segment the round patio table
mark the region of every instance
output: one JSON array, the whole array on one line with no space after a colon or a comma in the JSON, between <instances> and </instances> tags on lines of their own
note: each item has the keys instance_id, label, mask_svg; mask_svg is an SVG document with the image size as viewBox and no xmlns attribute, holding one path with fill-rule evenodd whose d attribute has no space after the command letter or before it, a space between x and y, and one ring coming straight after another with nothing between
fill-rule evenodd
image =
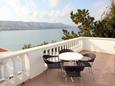
<instances>
[{"instance_id":1,"label":"round patio table","mask_svg":"<svg viewBox=\"0 0 115 86\"><path fill-rule=\"evenodd\" d=\"M59 54L59 59L62 60L75 61L77 61L83 58L83 55L79 53L75 52L66 52Z\"/></svg>"}]
</instances>

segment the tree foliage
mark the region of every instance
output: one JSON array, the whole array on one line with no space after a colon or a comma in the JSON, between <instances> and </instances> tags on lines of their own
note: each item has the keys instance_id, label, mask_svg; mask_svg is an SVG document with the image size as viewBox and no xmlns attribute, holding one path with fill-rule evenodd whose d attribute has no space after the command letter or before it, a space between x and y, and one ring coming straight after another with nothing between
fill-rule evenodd
<instances>
[{"instance_id":1,"label":"tree foliage","mask_svg":"<svg viewBox=\"0 0 115 86\"><path fill-rule=\"evenodd\" d=\"M65 35L61 38L64 40L71 39L79 36L73 31L69 32L68 30L63 29L63 34Z\"/></svg>"},{"instance_id":2,"label":"tree foliage","mask_svg":"<svg viewBox=\"0 0 115 86\"><path fill-rule=\"evenodd\" d=\"M81 36L92 36L93 34L93 27L94 21L94 17L92 17L89 15L89 11L84 9L82 10L78 9L76 13L73 13L73 10L71 13L71 17L72 21L76 24L78 24L78 28L80 29L79 34Z\"/></svg>"},{"instance_id":3,"label":"tree foliage","mask_svg":"<svg viewBox=\"0 0 115 86\"><path fill-rule=\"evenodd\" d=\"M95 21L94 17L91 17L89 14L89 10L83 9L84 10L78 9L74 14L73 10L70 15L71 15L71 18L74 23L77 24L78 28L79 28L79 32L78 33L74 33L76 34L75 36L68 31L67 30L63 30L63 34L64 33L63 39L67 39L76 37L80 36L91 37L106 37L115 38L115 4L112 0L111 6L108 13L105 14L103 19L98 21Z\"/></svg>"},{"instance_id":4,"label":"tree foliage","mask_svg":"<svg viewBox=\"0 0 115 86\"><path fill-rule=\"evenodd\" d=\"M115 5L114 0L113 0L111 4L111 6L109 11L110 12L106 14L104 18L103 18L101 22L103 23L104 22L106 24L102 24L106 27L106 31L107 37L110 37L115 38Z\"/></svg>"},{"instance_id":5,"label":"tree foliage","mask_svg":"<svg viewBox=\"0 0 115 86\"><path fill-rule=\"evenodd\" d=\"M21 48L23 49L27 49L32 47L32 45L30 44L23 44L25 45Z\"/></svg>"}]
</instances>

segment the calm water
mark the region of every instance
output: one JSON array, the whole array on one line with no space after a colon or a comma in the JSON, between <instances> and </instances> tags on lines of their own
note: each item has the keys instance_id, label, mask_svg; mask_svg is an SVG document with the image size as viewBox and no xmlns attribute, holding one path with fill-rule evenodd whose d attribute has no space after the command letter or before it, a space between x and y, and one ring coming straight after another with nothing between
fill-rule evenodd
<instances>
[{"instance_id":1,"label":"calm water","mask_svg":"<svg viewBox=\"0 0 115 86\"><path fill-rule=\"evenodd\" d=\"M25 30L9 31L0 31L0 46L1 48L5 48L9 50L10 51L23 49L22 48L24 44L29 44L29 43L33 45L31 46L35 46L40 44L44 42L44 41L47 42L55 41L59 41L63 40L61 38L63 35L62 29L44 29L46 30L42 29L44 30ZM70 31L72 30L77 31L77 29L67 29Z\"/></svg>"}]
</instances>

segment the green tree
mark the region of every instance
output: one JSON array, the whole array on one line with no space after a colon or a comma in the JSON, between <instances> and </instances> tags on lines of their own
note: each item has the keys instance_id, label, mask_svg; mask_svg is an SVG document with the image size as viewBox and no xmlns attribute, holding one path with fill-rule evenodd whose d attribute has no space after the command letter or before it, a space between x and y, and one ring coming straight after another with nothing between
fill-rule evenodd
<instances>
[{"instance_id":1,"label":"green tree","mask_svg":"<svg viewBox=\"0 0 115 86\"><path fill-rule=\"evenodd\" d=\"M101 20L103 21L96 21L94 24L94 36L97 37L113 37L112 34L112 30L110 26L106 20Z\"/></svg>"},{"instance_id":2,"label":"green tree","mask_svg":"<svg viewBox=\"0 0 115 86\"><path fill-rule=\"evenodd\" d=\"M65 35L61 38L64 40L71 39L79 36L73 31L69 32L68 30L63 29L62 32L63 30L63 35Z\"/></svg>"},{"instance_id":3,"label":"green tree","mask_svg":"<svg viewBox=\"0 0 115 86\"><path fill-rule=\"evenodd\" d=\"M106 32L108 31L108 35L107 33L108 37L110 37L115 38L115 5L114 0L113 0L111 4L111 6L109 10L109 14L108 11L102 21L102 22L105 21L106 21L104 25L106 25L107 30L106 28L107 31Z\"/></svg>"},{"instance_id":4,"label":"green tree","mask_svg":"<svg viewBox=\"0 0 115 86\"><path fill-rule=\"evenodd\" d=\"M30 44L23 44L25 45L21 48L23 49L27 49L32 47L32 45Z\"/></svg>"}]
</instances>

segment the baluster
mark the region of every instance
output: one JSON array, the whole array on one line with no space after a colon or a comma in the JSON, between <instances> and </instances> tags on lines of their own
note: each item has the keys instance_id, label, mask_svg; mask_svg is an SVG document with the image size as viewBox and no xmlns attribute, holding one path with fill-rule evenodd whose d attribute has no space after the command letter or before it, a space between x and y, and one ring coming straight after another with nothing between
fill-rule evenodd
<instances>
[{"instance_id":1,"label":"baluster","mask_svg":"<svg viewBox=\"0 0 115 86\"><path fill-rule=\"evenodd\" d=\"M16 70L17 68L16 64L17 58L18 57L14 57L12 58L13 66L13 75L15 82L14 80L15 84L17 84L19 80L18 79L18 74Z\"/></svg>"},{"instance_id":2,"label":"baluster","mask_svg":"<svg viewBox=\"0 0 115 86\"><path fill-rule=\"evenodd\" d=\"M3 69L4 73L5 82L5 86L9 86L9 79L8 74L9 76L8 72L7 63L6 65L7 61L6 59L3 63L4 71Z\"/></svg>"},{"instance_id":3,"label":"baluster","mask_svg":"<svg viewBox=\"0 0 115 86\"><path fill-rule=\"evenodd\" d=\"M74 40L72 43L72 47L74 47Z\"/></svg>"},{"instance_id":4,"label":"baluster","mask_svg":"<svg viewBox=\"0 0 115 86\"><path fill-rule=\"evenodd\" d=\"M71 50L73 46L73 42L71 42Z\"/></svg>"},{"instance_id":5,"label":"baluster","mask_svg":"<svg viewBox=\"0 0 115 86\"><path fill-rule=\"evenodd\" d=\"M72 49L72 42L70 42L70 49Z\"/></svg>"},{"instance_id":6,"label":"baluster","mask_svg":"<svg viewBox=\"0 0 115 86\"><path fill-rule=\"evenodd\" d=\"M69 42L69 48L71 48L71 42Z\"/></svg>"},{"instance_id":7,"label":"baluster","mask_svg":"<svg viewBox=\"0 0 115 86\"><path fill-rule=\"evenodd\" d=\"M65 45L64 44L64 49L66 49Z\"/></svg>"},{"instance_id":8,"label":"baluster","mask_svg":"<svg viewBox=\"0 0 115 86\"><path fill-rule=\"evenodd\" d=\"M69 45L70 45L68 42L68 48L69 50Z\"/></svg>"},{"instance_id":9,"label":"baluster","mask_svg":"<svg viewBox=\"0 0 115 86\"><path fill-rule=\"evenodd\" d=\"M20 56L22 64L22 75L23 79L29 79L29 70L26 68L26 60L27 54L24 54ZM29 65L28 62L27 64ZM28 70L28 72L26 71Z\"/></svg>"},{"instance_id":10,"label":"baluster","mask_svg":"<svg viewBox=\"0 0 115 86\"><path fill-rule=\"evenodd\" d=\"M57 50L56 55L60 54L59 53L59 50L57 46L56 48Z\"/></svg>"},{"instance_id":11,"label":"baluster","mask_svg":"<svg viewBox=\"0 0 115 86\"><path fill-rule=\"evenodd\" d=\"M25 66L26 74L28 77L29 80L30 70L30 66L29 57L28 53L26 53L24 59L25 57L24 62Z\"/></svg>"},{"instance_id":12,"label":"baluster","mask_svg":"<svg viewBox=\"0 0 115 86\"><path fill-rule=\"evenodd\" d=\"M67 44L65 44L65 49L67 49Z\"/></svg>"},{"instance_id":13,"label":"baluster","mask_svg":"<svg viewBox=\"0 0 115 86\"><path fill-rule=\"evenodd\" d=\"M69 49L69 43L67 43L67 49Z\"/></svg>"},{"instance_id":14,"label":"baluster","mask_svg":"<svg viewBox=\"0 0 115 86\"><path fill-rule=\"evenodd\" d=\"M45 54L46 56L48 54L48 50L44 50L46 51Z\"/></svg>"},{"instance_id":15,"label":"baluster","mask_svg":"<svg viewBox=\"0 0 115 86\"><path fill-rule=\"evenodd\" d=\"M75 40L74 42L74 48L75 46Z\"/></svg>"},{"instance_id":16,"label":"baluster","mask_svg":"<svg viewBox=\"0 0 115 86\"><path fill-rule=\"evenodd\" d=\"M25 54L21 55L20 55L22 67L22 70L21 71L24 76L26 72L25 63Z\"/></svg>"},{"instance_id":17,"label":"baluster","mask_svg":"<svg viewBox=\"0 0 115 86\"><path fill-rule=\"evenodd\" d=\"M63 46L61 46L61 51L63 48Z\"/></svg>"}]
</instances>

